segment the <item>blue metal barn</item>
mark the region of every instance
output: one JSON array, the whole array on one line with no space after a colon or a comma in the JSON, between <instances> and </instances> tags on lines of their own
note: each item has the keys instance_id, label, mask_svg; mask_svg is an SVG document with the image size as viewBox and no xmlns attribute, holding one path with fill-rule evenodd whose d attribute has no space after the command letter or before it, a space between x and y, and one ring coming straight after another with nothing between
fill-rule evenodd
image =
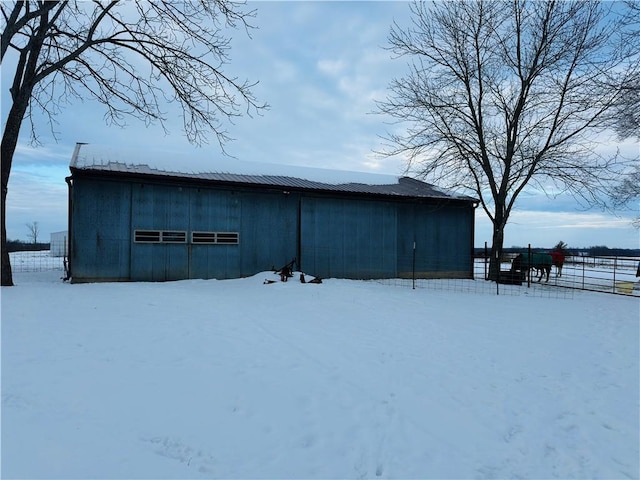
<instances>
[{"instance_id":1,"label":"blue metal barn","mask_svg":"<svg viewBox=\"0 0 640 480\"><path fill-rule=\"evenodd\" d=\"M139 163L135 157L125 161L107 155L95 156L90 145L77 144L70 166L69 195L70 276L73 282L116 281L161 281L185 279L225 279L249 276L296 261L296 268L312 276L360 279L387 278L472 278L473 260L475 199L444 192L427 183L404 177L385 184L322 182L286 175L255 175L220 173L185 173L160 170Z\"/></svg>"}]
</instances>

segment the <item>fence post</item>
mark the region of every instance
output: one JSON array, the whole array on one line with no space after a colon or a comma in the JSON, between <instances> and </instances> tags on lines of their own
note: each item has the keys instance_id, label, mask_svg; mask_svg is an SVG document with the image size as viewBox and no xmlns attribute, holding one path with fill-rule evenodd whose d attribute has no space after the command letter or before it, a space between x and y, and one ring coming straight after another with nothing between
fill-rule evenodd
<instances>
[{"instance_id":1,"label":"fence post","mask_svg":"<svg viewBox=\"0 0 640 480\"><path fill-rule=\"evenodd\" d=\"M501 272L501 265L499 255L499 253L496 248L495 252L497 268L496 289L496 295L499 295L499 288Z\"/></svg>"},{"instance_id":2,"label":"fence post","mask_svg":"<svg viewBox=\"0 0 640 480\"><path fill-rule=\"evenodd\" d=\"M617 260L617 256L614 257L613 268L613 279L612 292L615 293L616 291L616 278Z\"/></svg>"},{"instance_id":3,"label":"fence post","mask_svg":"<svg viewBox=\"0 0 640 480\"><path fill-rule=\"evenodd\" d=\"M485 240L484 247L484 279L485 281L488 280L487 268L488 252L488 246L486 241Z\"/></svg>"},{"instance_id":4,"label":"fence post","mask_svg":"<svg viewBox=\"0 0 640 480\"><path fill-rule=\"evenodd\" d=\"M527 287L530 288L531 282L531 266L532 258L531 245L529 242L528 246L528 250L527 271Z\"/></svg>"},{"instance_id":5,"label":"fence post","mask_svg":"<svg viewBox=\"0 0 640 480\"><path fill-rule=\"evenodd\" d=\"M416 277L415 273L416 267L416 242L414 239L413 246L413 258L412 263L413 261L412 270L412 279L413 289L415 289L415 283Z\"/></svg>"}]
</instances>

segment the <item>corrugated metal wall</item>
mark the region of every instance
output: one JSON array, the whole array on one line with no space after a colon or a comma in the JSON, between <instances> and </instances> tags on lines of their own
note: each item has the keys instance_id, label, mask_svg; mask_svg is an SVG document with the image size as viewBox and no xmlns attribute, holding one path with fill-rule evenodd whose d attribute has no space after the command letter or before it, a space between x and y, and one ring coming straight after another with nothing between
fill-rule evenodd
<instances>
[{"instance_id":1,"label":"corrugated metal wall","mask_svg":"<svg viewBox=\"0 0 640 480\"><path fill-rule=\"evenodd\" d=\"M353 278L367 279L374 278L387 278L395 276L397 267L396 262L396 205L385 202L349 199L317 198L302 198L301 223L301 261L303 270L313 275L322 277Z\"/></svg>"},{"instance_id":2,"label":"corrugated metal wall","mask_svg":"<svg viewBox=\"0 0 640 480\"><path fill-rule=\"evenodd\" d=\"M237 276L249 276L261 271L269 270L273 268L278 269L297 257L297 240L298 196L279 192L263 194L246 192L241 194L242 202L242 209L240 235L241 249L241 269Z\"/></svg>"},{"instance_id":3,"label":"corrugated metal wall","mask_svg":"<svg viewBox=\"0 0 640 480\"><path fill-rule=\"evenodd\" d=\"M417 278L446 277L471 277L472 265L474 212L471 206L416 204L405 204L403 208L399 209L398 222L398 276L403 277L412 277L414 270L414 256L413 247L415 241L415 274Z\"/></svg>"},{"instance_id":4,"label":"corrugated metal wall","mask_svg":"<svg viewBox=\"0 0 640 480\"><path fill-rule=\"evenodd\" d=\"M130 184L90 180L75 183L73 190L73 199L71 246L70 259L74 274L80 278L92 280L126 280L130 278L130 262L131 238L130 219L131 189Z\"/></svg>"},{"instance_id":5,"label":"corrugated metal wall","mask_svg":"<svg viewBox=\"0 0 640 480\"><path fill-rule=\"evenodd\" d=\"M74 179L72 209L72 273L74 281L113 280L159 281L192 278L237 278L280 267L295 258L305 273L324 278L385 278L410 275L413 268L413 244L416 243L415 266L419 276L470 276L473 227L473 210L471 206L460 207L323 196L277 191L231 190L186 186L108 181L82 177ZM185 241L177 243L142 243L133 241L134 230L163 230L184 232ZM198 244L191 241L191 232L236 232L240 238L237 244Z\"/></svg>"},{"instance_id":6,"label":"corrugated metal wall","mask_svg":"<svg viewBox=\"0 0 640 480\"><path fill-rule=\"evenodd\" d=\"M189 217L189 227L191 231L240 232L242 207L240 196L234 192L228 191L195 188L191 190ZM208 245L190 244L189 271L189 278L199 278L203 279L214 278L236 278L240 276L241 268L241 257L239 245ZM240 235L240 246L243 242L242 234Z\"/></svg>"},{"instance_id":7,"label":"corrugated metal wall","mask_svg":"<svg viewBox=\"0 0 640 480\"><path fill-rule=\"evenodd\" d=\"M190 191L181 187L156 185L134 184L132 188L130 221L128 227L130 232L139 229L181 231L187 232L189 228ZM146 281L162 281L189 278L188 261L188 243L165 244L135 243L131 242L131 280Z\"/></svg>"}]
</instances>

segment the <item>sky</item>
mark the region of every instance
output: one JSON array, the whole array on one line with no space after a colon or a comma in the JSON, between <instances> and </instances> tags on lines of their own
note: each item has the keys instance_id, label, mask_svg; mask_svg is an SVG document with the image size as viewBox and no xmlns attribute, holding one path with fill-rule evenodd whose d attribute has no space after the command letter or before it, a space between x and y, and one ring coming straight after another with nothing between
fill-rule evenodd
<instances>
[{"instance_id":1,"label":"sky","mask_svg":"<svg viewBox=\"0 0 640 480\"><path fill-rule=\"evenodd\" d=\"M404 2L304 2L300 1L264 2L249 2L257 11L250 39L243 30L231 31L231 63L224 68L230 75L260 82L252 89L257 98L271 106L260 115L243 116L226 127L233 141L224 146L228 154L240 160L397 175L404 174L406 164L402 158L377 155L384 145L384 136L396 126L390 124L390 119L376 112L376 102L386 98L390 81L407 73L407 60L394 57L385 47L392 22L407 26L410 21L409 4ZM65 179L76 142L137 148L171 149L183 153L180 161L187 162L190 155L210 154L213 168L224 156L213 137L207 146L190 145L181 129L182 121L177 111L168 106L168 134L158 125L148 125L131 118L125 128L106 125L105 108L97 102L86 100L65 106L57 116L53 131L44 118L37 118L35 129L40 143L31 145L29 125L25 122L12 168L7 204L7 234L10 239L28 240L28 224L38 222L41 240L47 241L50 233L67 229L67 188ZM625 211L616 215L596 209L587 210L569 197L548 198L542 193L528 190L520 197L506 230L504 246L535 246L551 248L560 240L575 248L601 245L624 248L640 248L640 233L630 225L638 211ZM476 246L491 244L491 223L479 207L476 213ZM3 123L9 107L10 67L2 70L1 110ZM640 150L636 139L623 142L612 141L605 148L636 156Z\"/></svg>"}]
</instances>

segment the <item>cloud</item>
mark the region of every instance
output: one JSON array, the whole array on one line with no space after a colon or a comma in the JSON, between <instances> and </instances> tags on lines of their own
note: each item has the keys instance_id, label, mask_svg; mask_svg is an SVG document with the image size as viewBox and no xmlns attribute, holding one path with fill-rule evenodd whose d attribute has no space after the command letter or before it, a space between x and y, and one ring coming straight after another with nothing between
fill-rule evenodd
<instances>
[{"instance_id":1,"label":"cloud","mask_svg":"<svg viewBox=\"0 0 640 480\"><path fill-rule=\"evenodd\" d=\"M52 144L39 146L33 146L23 143L18 143L13 160L13 166L41 165L46 167L52 165L68 165L73 150L67 146L60 147Z\"/></svg>"},{"instance_id":2,"label":"cloud","mask_svg":"<svg viewBox=\"0 0 640 480\"><path fill-rule=\"evenodd\" d=\"M576 248L600 245L623 248L640 248L640 232L631 226L631 217L617 217L597 212L560 212L538 211L517 211L512 213L506 228L504 246L526 246L530 244L535 247L550 248L561 240ZM489 220L479 208L476 212L476 246L481 245L486 241L491 245L492 226Z\"/></svg>"},{"instance_id":3,"label":"cloud","mask_svg":"<svg viewBox=\"0 0 640 480\"><path fill-rule=\"evenodd\" d=\"M409 5L405 2L250 2L248 8L257 8L256 29L250 31L251 39L241 30L232 32L231 62L223 68L229 76L260 82L252 89L259 100L271 104L271 109L252 118L241 116L225 127L235 140L225 146L227 152L242 160L259 161L335 169L401 174L406 165L402 158L380 157L372 152L381 149L385 133L396 128L398 133L406 126L387 124L384 115L375 115L375 101L386 98L388 85L393 78L403 76L408 65L401 59L393 59L386 47L389 30L394 19L402 26L410 25ZM129 119L125 128L107 126L104 119L105 107L94 101L78 101L63 110L57 117L58 144L51 136L47 124L36 125L42 134L40 146L31 147L21 137L10 182L7 222L11 237L25 238L25 222L38 221L54 231L66 229L66 188L64 178L76 141L135 148L157 148L182 152L178 161L188 161L190 155L206 152L213 160L223 156L214 137L210 136L210 144L199 148L188 143L182 130L181 110L175 105L166 107L168 136L160 126ZM551 199L532 189L521 196L507 230L507 242L553 246L563 236L565 241L583 245L638 246L637 232L625 226L625 219L592 212L580 212L573 197L561 195ZM477 243L491 240L491 226L480 208L476 212L478 228ZM638 151L637 142L619 142L624 153ZM3 114L10 103L5 89L1 101ZM3 63L2 80L10 79Z\"/></svg>"},{"instance_id":4,"label":"cloud","mask_svg":"<svg viewBox=\"0 0 640 480\"><path fill-rule=\"evenodd\" d=\"M555 229L570 229L574 228L587 229L625 229L629 227L629 218L620 218L595 212L585 213L555 212L543 211L522 211L520 212L514 212L511 217L511 224L516 224L525 225L530 228Z\"/></svg>"},{"instance_id":5,"label":"cloud","mask_svg":"<svg viewBox=\"0 0 640 480\"><path fill-rule=\"evenodd\" d=\"M43 240L48 240L49 233L67 229L67 186L63 178L69 173L63 167L51 166L46 168L40 167L36 170L15 168L10 177L7 201L7 237L11 239L26 239L28 231L25 224L37 221L43 234Z\"/></svg>"},{"instance_id":6,"label":"cloud","mask_svg":"<svg viewBox=\"0 0 640 480\"><path fill-rule=\"evenodd\" d=\"M345 61L341 59L335 60L319 60L317 63L317 68L320 73L333 77L336 77L343 73L347 65Z\"/></svg>"}]
</instances>

